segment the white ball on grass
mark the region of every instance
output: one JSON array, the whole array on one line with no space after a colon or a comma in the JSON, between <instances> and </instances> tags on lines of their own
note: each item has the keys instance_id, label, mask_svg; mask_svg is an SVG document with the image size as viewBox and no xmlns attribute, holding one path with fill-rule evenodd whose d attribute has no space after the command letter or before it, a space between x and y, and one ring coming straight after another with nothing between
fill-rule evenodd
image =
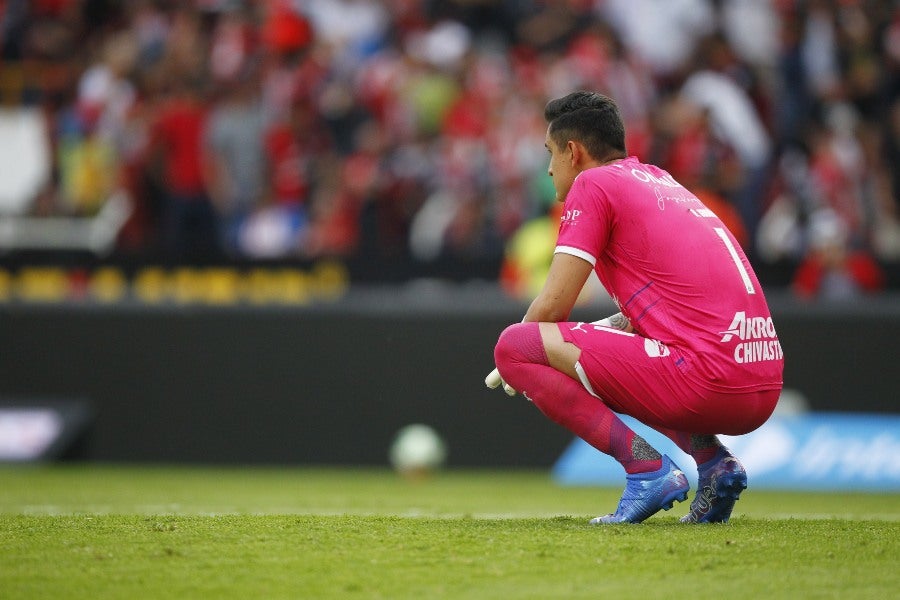
<instances>
[{"instance_id":1,"label":"white ball on grass","mask_svg":"<svg viewBox=\"0 0 900 600\"><path fill-rule=\"evenodd\" d=\"M390 448L389 457L392 465L396 471L404 475L418 476L425 475L441 467L445 461L447 453L445 444L442 438L432 427L422 424L411 424L400 429L396 435Z\"/></svg>"}]
</instances>

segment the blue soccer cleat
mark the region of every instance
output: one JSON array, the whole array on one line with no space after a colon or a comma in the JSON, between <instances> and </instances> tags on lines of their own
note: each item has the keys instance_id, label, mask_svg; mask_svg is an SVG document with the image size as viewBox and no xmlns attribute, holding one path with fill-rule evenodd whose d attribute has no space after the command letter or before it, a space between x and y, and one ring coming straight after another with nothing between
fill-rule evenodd
<instances>
[{"instance_id":1,"label":"blue soccer cleat","mask_svg":"<svg viewBox=\"0 0 900 600\"><path fill-rule=\"evenodd\" d=\"M589 524L640 523L660 510L670 510L676 500L680 502L686 500L689 489L688 480L682 471L669 457L663 455L661 469L651 472L626 475L626 488L615 512L610 514L592 519Z\"/></svg>"},{"instance_id":2,"label":"blue soccer cleat","mask_svg":"<svg viewBox=\"0 0 900 600\"><path fill-rule=\"evenodd\" d=\"M698 489L688 514L681 518L682 523L726 523L730 517L734 506L741 493L747 486L747 476L743 465L722 446L715 458L699 467Z\"/></svg>"}]
</instances>

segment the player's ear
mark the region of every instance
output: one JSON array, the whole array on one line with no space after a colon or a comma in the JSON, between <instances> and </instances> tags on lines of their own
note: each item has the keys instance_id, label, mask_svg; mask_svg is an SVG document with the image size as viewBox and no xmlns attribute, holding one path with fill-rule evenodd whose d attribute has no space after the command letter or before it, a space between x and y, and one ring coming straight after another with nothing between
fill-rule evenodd
<instances>
[{"instance_id":1,"label":"player's ear","mask_svg":"<svg viewBox=\"0 0 900 600\"><path fill-rule=\"evenodd\" d=\"M578 142L570 139L567 143L567 148L570 153L571 166L578 167L586 158L584 146Z\"/></svg>"}]
</instances>

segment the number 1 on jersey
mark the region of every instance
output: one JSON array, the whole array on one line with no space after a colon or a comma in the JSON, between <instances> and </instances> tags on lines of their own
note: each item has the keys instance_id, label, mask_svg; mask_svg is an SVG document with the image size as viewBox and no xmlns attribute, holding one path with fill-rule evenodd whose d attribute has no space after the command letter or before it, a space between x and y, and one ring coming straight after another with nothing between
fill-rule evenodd
<instances>
[{"instance_id":1,"label":"number 1 on jersey","mask_svg":"<svg viewBox=\"0 0 900 600\"><path fill-rule=\"evenodd\" d=\"M725 245L741 277L743 283L748 294L755 294L755 290L753 284L749 275L739 256L735 247L724 228L715 227L714 230L721 239Z\"/></svg>"}]
</instances>

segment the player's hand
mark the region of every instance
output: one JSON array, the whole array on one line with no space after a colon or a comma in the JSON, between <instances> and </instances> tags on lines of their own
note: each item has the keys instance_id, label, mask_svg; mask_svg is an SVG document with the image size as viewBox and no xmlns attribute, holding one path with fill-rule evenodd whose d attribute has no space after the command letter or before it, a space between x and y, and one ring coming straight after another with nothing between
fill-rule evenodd
<instances>
[{"instance_id":1,"label":"player's hand","mask_svg":"<svg viewBox=\"0 0 900 600\"><path fill-rule=\"evenodd\" d=\"M515 396L517 391L503 381L499 373L498 369L494 368L485 379L485 385L492 390L502 385L506 394L510 396Z\"/></svg>"}]
</instances>

